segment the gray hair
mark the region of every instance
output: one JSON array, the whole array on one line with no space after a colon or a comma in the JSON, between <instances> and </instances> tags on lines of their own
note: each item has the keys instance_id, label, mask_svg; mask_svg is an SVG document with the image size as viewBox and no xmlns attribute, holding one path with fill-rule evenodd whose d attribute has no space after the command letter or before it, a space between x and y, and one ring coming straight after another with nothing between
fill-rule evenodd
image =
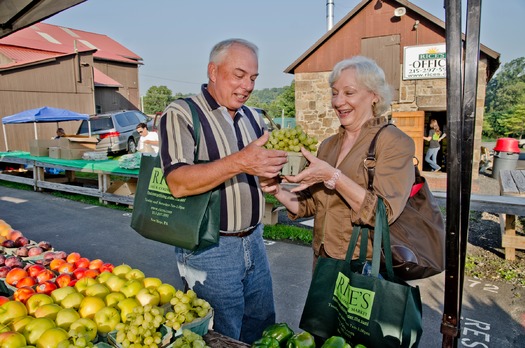
<instances>
[{"instance_id":1,"label":"gray hair","mask_svg":"<svg viewBox=\"0 0 525 348\"><path fill-rule=\"evenodd\" d=\"M388 108L390 104L392 96L392 92L390 87L386 81L384 72L377 64L374 60L363 56L354 56L354 57L340 61L334 67L329 77L329 82L330 88L339 79L342 72L347 69L355 69L357 82L373 93L378 97L378 102L373 107L373 112L375 117L382 115Z\"/></svg>"},{"instance_id":2,"label":"gray hair","mask_svg":"<svg viewBox=\"0 0 525 348\"><path fill-rule=\"evenodd\" d=\"M238 38L232 38L230 39L224 40L216 44L212 49L210 53L209 60L210 63L214 63L216 64L220 63L224 55L232 45L237 44L241 45L251 50L255 55L258 59L258 47L254 44L246 40Z\"/></svg>"}]
</instances>

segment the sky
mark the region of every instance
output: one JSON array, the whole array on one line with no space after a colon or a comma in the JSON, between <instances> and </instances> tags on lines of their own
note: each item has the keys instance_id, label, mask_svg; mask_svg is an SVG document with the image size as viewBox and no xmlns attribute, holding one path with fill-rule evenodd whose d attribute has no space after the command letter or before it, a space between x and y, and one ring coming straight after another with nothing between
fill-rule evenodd
<instances>
[{"instance_id":1,"label":"sky","mask_svg":"<svg viewBox=\"0 0 525 348\"><path fill-rule=\"evenodd\" d=\"M283 72L289 66L327 32L326 0L143 0L89 0L51 17L44 22L57 25L107 35L143 58L143 64L139 69L140 94L145 95L150 86L166 86L174 93L198 93L201 84L206 82L206 68L210 49L216 43L227 38L238 37L253 41L259 48L259 74L255 89L289 86L294 76ZM525 14L525 0L481 0L481 43L500 54L500 60L502 64L525 55L525 36L520 28ZM444 21L445 15L442 0L411 0L416 5ZM356 6L361 0L334 0L334 25ZM463 0L462 4L464 9L468 0ZM463 26L467 17L463 14Z\"/></svg>"}]
</instances>

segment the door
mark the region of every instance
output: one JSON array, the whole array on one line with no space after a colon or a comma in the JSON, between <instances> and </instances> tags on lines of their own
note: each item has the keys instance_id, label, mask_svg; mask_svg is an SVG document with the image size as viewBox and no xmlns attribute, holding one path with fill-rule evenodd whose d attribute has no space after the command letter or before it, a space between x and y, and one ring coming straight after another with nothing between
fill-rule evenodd
<instances>
[{"instance_id":1,"label":"door","mask_svg":"<svg viewBox=\"0 0 525 348\"><path fill-rule=\"evenodd\" d=\"M420 171L422 170L423 160L423 148L424 140L423 142L425 119L425 111L416 111L412 112L392 112L392 120L397 127L403 131L413 139L415 144L415 155L419 162L418 167Z\"/></svg>"}]
</instances>

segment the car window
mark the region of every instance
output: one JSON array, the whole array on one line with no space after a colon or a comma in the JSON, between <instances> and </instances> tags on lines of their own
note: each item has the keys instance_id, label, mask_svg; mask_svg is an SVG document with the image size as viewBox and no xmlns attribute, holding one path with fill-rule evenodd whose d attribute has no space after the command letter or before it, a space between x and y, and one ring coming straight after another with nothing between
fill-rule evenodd
<instances>
[{"instance_id":1,"label":"car window","mask_svg":"<svg viewBox=\"0 0 525 348\"><path fill-rule=\"evenodd\" d=\"M108 130L114 128L113 125L111 118L107 117L103 118L94 118L90 119L91 127L91 132L95 132L103 130ZM88 122L83 120L79 129L78 134L82 134L90 132L89 131L88 126Z\"/></svg>"}]
</instances>

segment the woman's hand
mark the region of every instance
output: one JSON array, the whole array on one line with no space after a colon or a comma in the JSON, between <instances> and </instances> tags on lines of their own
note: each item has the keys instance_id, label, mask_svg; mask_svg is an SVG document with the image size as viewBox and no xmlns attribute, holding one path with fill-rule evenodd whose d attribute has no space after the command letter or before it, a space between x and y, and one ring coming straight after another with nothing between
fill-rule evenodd
<instances>
[{"instance_id":1,"label":"woman's hand","mask_svg":"<svg viewBox=\"0 0 525 348\"><path fill-rule=\"evenodd\" d=\"M309 164L307 168L298 174L294 176L285 176L284 178L286 182L293 183L297 183L300 185L293 188L290 192L296 192L301 191L317 183L326 181L330 179L333 175L336 169L326 162L319 159L309 151L302 147L301 152L305 157L308 160Z\"/></svg>"}]
</instances>

